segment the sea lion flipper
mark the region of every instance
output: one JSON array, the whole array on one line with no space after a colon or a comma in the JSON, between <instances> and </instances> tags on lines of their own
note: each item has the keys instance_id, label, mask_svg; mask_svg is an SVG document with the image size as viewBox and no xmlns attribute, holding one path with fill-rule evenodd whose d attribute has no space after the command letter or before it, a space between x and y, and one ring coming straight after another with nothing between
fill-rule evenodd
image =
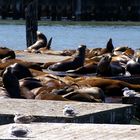
<instances>
[{"instance_id":1,"label":"sea lion flipper","mask_svg":"<svg viewBox=\"0 0 140 140\"><path fill-rule=\"evenodd\" d=\"M47 49L50 50L52 41L52 36L49 41L47 43Z\"/></svg>"}]
</instances>

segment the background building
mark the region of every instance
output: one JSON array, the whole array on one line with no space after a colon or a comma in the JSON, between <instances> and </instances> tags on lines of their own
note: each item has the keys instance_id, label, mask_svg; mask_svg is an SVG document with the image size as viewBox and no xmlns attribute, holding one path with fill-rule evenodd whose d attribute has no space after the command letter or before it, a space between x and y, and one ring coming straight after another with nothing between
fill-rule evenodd
<instances>
[{"instance_id":1,"label":"background building","mask_svg":"<svg viewBox=\"0 0 140 140\"><path fill-rule=\"evenodd\" d=\"M129 20L134 21L140 21L140 0L38 0L38 19L60 20L66 19L67 20L83 20L87 21L92 20L98 20L105 21L103 20L114 21L121 20L125 21ZM6 18L10 17L14 19L24 18L25 16L25 9L27 5L31 0L0 0L0 15L2 19L6 19Z\"/></svg>"}]
</instances>

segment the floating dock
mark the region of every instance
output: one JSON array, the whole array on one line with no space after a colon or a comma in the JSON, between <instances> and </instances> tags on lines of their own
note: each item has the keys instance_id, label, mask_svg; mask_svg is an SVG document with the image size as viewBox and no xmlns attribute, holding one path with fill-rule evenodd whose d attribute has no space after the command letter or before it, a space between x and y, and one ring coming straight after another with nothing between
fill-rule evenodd
<instances>
[{"instance_id":1,"label":"floating dock","mask_svg":"<svg viewBox=\"0 0 140 140\"><path fill-rule=\"evenodd\" d=\"M24 128L26 128L30 131L26 138L16 137L11 137L9 133L9 130L11 126L15 125L16 124L1 125L0 128L0 139L26 139L49 140L65 140L63 139L70 140L114 140L139 140L140 125L124 125L100 124L72 124L50 123L33 123L31 124L24 124L20 125Z\"/></svg>"},{"instance_id":2,"label":"floating dock","mask_svg":"<svg viewBox=\"0 0 140 140\"><path fill-rule=\"evenodd\" d=\"M131 120L133 115L133 109L132 105L118 104L97 103L78 102L68 101L53 101L37 100L17 99L2 99L4 100L0 100L0 124L4 124L11 123L13 122L14 114L18 114L31 115L35 117L35 121L37 122L41 122L62 123L102 123L121 124L126 124L130 123ZM63 114L63 110L66 104L74 108L77 113L78 114L74 117L70 117Z\"/></svg>"},{"instance_id":3,"label":"floating dock","mask_svg":"<svg viewBox=\"0 0 140 140\"><path fill-rule=\"evenodd\" d=\"M54 55L48 54L30 53L22 51L16 51L16 58L19 59L30 62L42 63L51 62L56 62L64 60L70 58L69 56L66 56L56 55L59 54L59 51L53 51Z\"/></svg>"}]
</instances>

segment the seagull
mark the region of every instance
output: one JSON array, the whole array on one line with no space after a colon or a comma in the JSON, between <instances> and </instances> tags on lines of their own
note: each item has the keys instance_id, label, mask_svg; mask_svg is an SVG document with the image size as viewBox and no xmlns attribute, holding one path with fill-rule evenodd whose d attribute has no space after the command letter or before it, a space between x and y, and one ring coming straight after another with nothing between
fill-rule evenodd
<instances>
[{"instance_id":1,"label":"seagull","mask_svg":"<svg viewBox=\"0 0 140 140\"><path fill-rule=\"evenodd\" d=\"M126 87L122 89L124 97L140 97L140 94L134 90L131 90L127 87Z\"/></svg>"},{"instance_id":2,"label":"seagull","mask_svg":"<svg viewBox=\"0 0 140 140\"><path fill-rule=\"evenodd\" d=\"M63 111L63 113L65 116L74 117L78 114L78 111L77 113L73 107L69 105L65 105Z\"/></svg>"},{"instance_id":3,"label":"seagull","mask_svg":"<svg viewBox=\"0 0 140 140\"><path fill-rule=\"evenodd\" d=\"M27 137L28 133L30 132L29 129L28 129L25 127L17 125L18 126L15 125L10 127L9 132L11 136L20 137Z\"/></svg>"},{"instance_id":4,"label":"seagull","mask_svg":"<svg viewBox=\"0 0 140 140\"><path fill-rule=\"evenodd\" d=\"M25 124L30 123L36 119L34 117L30 115L16 114L15 113L14 122L17 123L27 123Z\"/></svg>"}]
</instances>

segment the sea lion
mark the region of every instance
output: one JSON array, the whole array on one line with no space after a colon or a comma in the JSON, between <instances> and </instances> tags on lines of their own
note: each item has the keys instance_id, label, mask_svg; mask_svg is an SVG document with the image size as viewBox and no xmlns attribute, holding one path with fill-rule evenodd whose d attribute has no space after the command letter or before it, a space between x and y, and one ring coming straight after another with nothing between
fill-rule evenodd
<instances>
[{"instance_id":1,"label":"sea lion","mask_svg":"<svg viewBox=\"0 0 140 140\"><path fill-rule=\"evenodd\" d=\"M124 75L125 73L125 67L124 67L117 61L110 61L112 60L112 56L110 55L107 55L103 56L97 65L97 70L96 72L98 76L111 76Z\"/></svg>"},{"instance_id":2,"label":"sea lion","mask_svg":"<svg viewBox=\"0 0 140 140\"><path fill-rule=\"evenodd\" d=\"M90 49L86 49L86 58L90 58L89 59L93 57L100 56L101 56L107 53L111 53L112 54L114 49L113 42L112 44L112 40L111 37L107 43L105 48L96 48Z\"/></svg>"},{"instance_id":3,"label":"sea lion","mask_svg":"<svg viewBox=\"0 0 140 140\"><path fill-rule=\"evenodd\" d=\"M132 75L140 74L140 63L135 61L136 60L132 59L131 60L127 62L126 66L126 70Z\"/></svg>"},{"instance_id":4,"label":"sea lion","mask_svg":"<svg viewBox=\"0 0 140 140\"><path fill-rule=\"evenodd\" d=\"M26 67L41 71L42 71L42 64L33 62L29 62L18 59L7 59L9 60L5 59L7 60L3 59L2 58L0 65L0 69L2 70L11 65L17 63L25 66Z\"/></svg>"},{"instance_id":5,"label":"sea lion","mask_svg":"<svg viewBox=\"0 0 140 140\"><path fill-rule=\"evenodd\" d=\"M68 73L72 73L79 74L87 74L96 73L97 67L97 62L93 61L94 62L91 62L87 64L85 64L85 65L74 70L70 70L66 72Z\"/></svg>"},{"instance_id":6,"label":"sea lion","mask_svg":"<svg viewBox=\"0 0 140 140\"><path fill-rule=\"evenodd\" d=\"M48 43L47 44L47 39L45 35L42 33L38 31L37 32L37 40L33 45L29 46L27 50L32 52L36 52L37 51L41 48L47 48L49 50L51 45L52 39L53 38L50 39Z\"/></svg>"},{"instance_id":7,"label":"sea lion","mask_svg":"<svg viewBox=\"0 0 140 140\"><path fill-rule=\"evenodd\" d=\"M8 57L8 59L15 59L16 56L14 51L6 47L0 47L0 59L2 59Z\"/></svg>"},{"instance_id":8,"label":"sea lion","mask_svg":"<svg viewBox=\"0 0 140 140\"><path fill-rule=\"evenodd\" d=\"M14 64L7 67L11 68L10 69L11 74L15 75L18 80L26 77L32 77L32 74L29 69L25 66L21 64L17 63Z\"/></svg>"},{"instance_id":9,"label":"sea lion","mask_svg":"<svg viewBox=\"0 0 140 140\"><path fill-rule=\"evenodd\" d=\"M42 100L50 100L63 101L68 101L70 100L66 99L60 95L57 95L49 93L45 91L43 91L35 97L35 99Z\"/></svg>"},{"instance_id":10,"label":"sea lion","mask_svg":"<svg viewBox=\"0 0 140 140\"><path fill-rule=\"evenodd\" d=\"M40 80L39 80L35 78L29 77L19 80L20 87L25 87L30 90L35 89L33 88L37 88L43 86Z\"/></svg>"},{"instance_id":11,"label":"sea lion","mask_svg":"<svg viewBox=\"0 0 140 140\"><path fill-rule=\"evenodd\" d=\"M102 89L97 87L83 87L79 89L77 89L62 96L65 98L71 100L77 101L92 102L103 102L105 101L105 97L104 93Z\"/></svg>"},{"instance_id":12,"label":"sea lion","mask_svg":"<svg viewBox=\"0 0 140 140\"><path fill-rule=\"evenodd\" d=\"M7 91L9 96L12 98L22 98L20 95L20 90L19 83L17 77L13 74L11 73L12 69L11 67L7 67L3 73L2 76L2 81L4 85L4 87Z\"/></svg>"},{"instance_id":13,"label":"sea lion","mask_svg":"<svg viewBox=\"0 0 140 140\"><path fill-rule=\"evenodd\" d=\"M32 82L33 80L31 81L30 79L30 83L26 81L24 81L22 80L19 84L19 81L15 74L13 74L12 69L12 67L7 67L4 71L2 75L2 80L4 87L6 90L9 96L9 97L14 98L23 98L30 99L34 99L34 95L30 90L30 88L34 87L37 87L38 85ZM28 90L29 85L30 87ZM28 84L28 88L27 86ZM32 87L31 86L32 84Z\"/></svg>"},{"instance_id":14,"label":"sea lion","mask_svg":"<svg viewBox=\"0 0 140 140\"><path fill-rule=\"evenodd\" d=\"M115 80L106 78L92 77L81 77L73 79L73 84L77 84L80 87L86 86L91 87L97 87L101 88L104 92L105 95L108 96L123 96L122 89L126 87L131 88L129 89L133 89L137 91L140 91L140 85L136 84L130 84L130 83L119 80Z\"/></svg>"},{"instance_id":15,"label":"sea lion","mask_svg":"<svg viewBox=\"0 0 140 140\"><path fill-rule=\"evenodd\" d=\"M97 65L97 67L96 74L100 76L110 76L111 72L110 62L111 62L112 57L109 55L103 55L103 56Z\"/></svg>"},{"instance_id":16,"label":"sea lion","mask_svg":"<svg viewBox=\"0 0 140 140\"><path fill-rule=\"evenodd\" d=\"M35 99L44 100L55 100L64 101L68 101L68 99L66 99L60 95L54 94L53 89L54 91L56 84L55 86L55 82L54 85L50 85L52 86L47 85L33 89L34 90L30 90L34 93L35 97ZM56 88L58 88L57 86Z\"/></svg>"},{"instance_id":17,"label":"sea lion","mask_svg":"<svg viewBox=\"0 0 140 140\"><path fill-rule=\"evenodd\" d=\"M0 87L0 99L9 98L10 98L8 93L6 89L2 87Z\"/></svg>"},{"instance_id":18,"label":"sea lion","mask_svg":"<svg viewBox=\"0 0 140 140\"><path fill-rule=\"evenodd\" d=\"M86 46L84 45L80 45L78 49L78 54L71 60L59 62L55 64L48 67L48 70L57 71L63 71L72 70L77 68L83 66L85 58L85 52Z\"/></svg>"},{"instance_id":19,"label":"sea lion","mask_svg":"<svg viewBox=\"0 0 140 140\"><path fill-rule=\"evenodd\" d=\"M114 51L118 51L123 52L127 50L128 48L128 46L122 46L114 48Z\"/></svg>"},{"instance_id":20,"label":"sea lion","mask_svg":"<svg viewBox=\"0 0 140 140\"><path fill-rule=\"evenodd\" d=\"M112 39L110 38L106 45L106 48L102 48L101 50L97 52L97 55L102 55L108 53L113 53L114 47L112 41Z\"/></svg>"}]
</instances>

